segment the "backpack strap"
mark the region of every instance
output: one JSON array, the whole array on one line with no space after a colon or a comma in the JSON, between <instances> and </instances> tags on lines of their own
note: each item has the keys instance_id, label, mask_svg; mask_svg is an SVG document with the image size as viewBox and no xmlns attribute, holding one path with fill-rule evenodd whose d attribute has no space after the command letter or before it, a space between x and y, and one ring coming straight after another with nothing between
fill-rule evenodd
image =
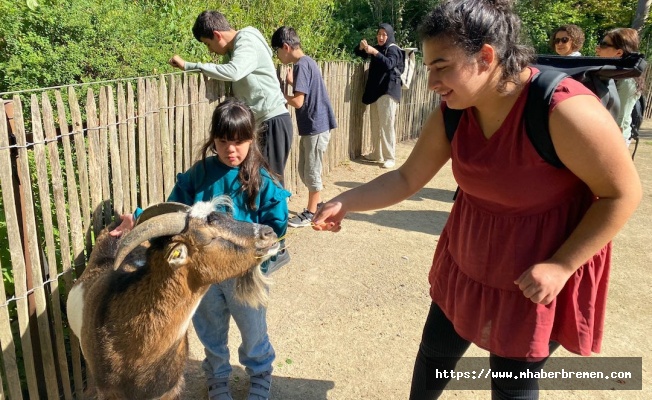
<instances>
[{"instance_id":1,"label":"backpack strap","mask_svg":"<svg viewBox=\"0 0 652 400\"><path fill-rule=\"evenodd\" d=\"M384 55L387 56L387 51L390 47L395 46L399 49L399 53L403 52L404 51L400 46L395 43L390 43L385 50ZM394 67L393 70L399 77L403 74L402 73L398 67ZM405 64L404 67L405 69Z\"/></svg>"},{"instance_id":2,"label":"backpack strap","mask_svg":"<svg viewBox=\"0 0 652 400\"><path fill-rule=\"evenodd\" d=\"M559 83L569 75L562 72L551 70L547 70L538 73L532 78L525 107L524 114L526 134L537 152L544 161L558 168L565 167L557 155L549 133L549 124L548 120L550 104L555 90ZM451 143L464 110L451 109L445 106L443 113L446 135Z\"/></svg>"},{"instance_id":3,"label":"backpack strap","mask_svg":"<svg viewBox=\"0 0 652 400\"><path fill-rule=\"evenodd\" d=\"M452 142L455 133L459 124L459 122L463 114L464 110L460 109L451 109L446 106L443 110L443 115L445 127L445 132L449 142Z\"/></svg>"},{"instance_id":4,"label":"backpack strap","mask_svg":"<svg viewBox=\"0 0 652 400\"><path fill-rule=\"evenodd\" d=\"M528 137L533 146L542 159L557 168L561 168L565 166L558 157L553 145L549 130L549 111L552 97L559 83L569 75L560 71L546 70L538 73L532 78L524 111L525 129Z\"/></svg>"}]
</instances>

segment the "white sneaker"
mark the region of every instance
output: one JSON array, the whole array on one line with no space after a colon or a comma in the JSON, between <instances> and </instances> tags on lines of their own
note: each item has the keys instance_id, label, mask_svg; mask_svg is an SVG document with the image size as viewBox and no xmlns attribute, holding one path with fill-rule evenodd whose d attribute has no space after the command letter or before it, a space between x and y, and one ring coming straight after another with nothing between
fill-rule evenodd
<instances>
[{"instance_id":1,"label":"white sneaker","mask_svg":"<svg viewBox=\"0 0 652 400\"><path fill-rule=\"evenodd\" d=\"M395 165L395 161L393 160L388 160L383 163L382 168L389 169L394 167Z\"/></svg>"}]
</instances>

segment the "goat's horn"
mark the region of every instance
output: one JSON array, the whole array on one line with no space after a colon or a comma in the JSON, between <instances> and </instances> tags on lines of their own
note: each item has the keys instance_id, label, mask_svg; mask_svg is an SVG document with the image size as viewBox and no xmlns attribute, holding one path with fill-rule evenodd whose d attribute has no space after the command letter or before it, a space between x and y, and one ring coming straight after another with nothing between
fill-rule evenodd
<instances>
[{"instance_id":1,"label":"goat's horn","mask_svg":"<svg viewBox=\"0 0 652 400\"><path fill-rule=\"evenodd\" d=\"M128 254L143 242L154 238L173 235L181 233L186 227L188 213L189 207L170 206L156 205L157 212L145 210L138 220L137 226L123 237L118 247L113 267L118 269ZM141 218L145 214L145 220Z\"/></svg>"},{"instance_id":2,"label":"goat's horn","mask_svg":"<svg viewBox=\"0 0 652 400\"><path fill-rule=\"evenodd\" d=\"M136 225L138 225L153 217L160 215L169 213L182 212L188 213L190 211L191 207L185 204L176 202L164 202L152 205L143 210L143 211L136 221Z\"/></svg>"}]
</instances>

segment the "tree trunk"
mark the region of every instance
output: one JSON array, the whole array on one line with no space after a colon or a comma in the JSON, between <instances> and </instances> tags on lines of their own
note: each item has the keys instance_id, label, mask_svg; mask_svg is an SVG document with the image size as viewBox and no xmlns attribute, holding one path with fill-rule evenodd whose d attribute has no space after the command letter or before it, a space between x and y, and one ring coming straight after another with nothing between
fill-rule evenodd
<instances>
[{"instance_id":1,"label":"tree trunk","mask_svg":"<svg viewBox=\"0 0 652 400\"><path fill-rule=\"evenodd\" d=\"M637 8L636 13L634 20L631 27L639 31L643 28L645 22L648 16L650 7L652 0L638 0Z\"/></svg>"}]
</instances>

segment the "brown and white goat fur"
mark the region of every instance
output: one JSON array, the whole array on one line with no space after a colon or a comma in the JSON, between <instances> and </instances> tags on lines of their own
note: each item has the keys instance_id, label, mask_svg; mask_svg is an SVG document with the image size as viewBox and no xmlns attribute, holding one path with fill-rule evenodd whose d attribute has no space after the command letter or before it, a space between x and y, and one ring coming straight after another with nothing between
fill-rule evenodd
<instances>
[{"instance_id":1,"label":"brown and white goat fur","mask_svg":"<svg viewBox=\"0 0 652 400\"><path fill-rule=\"evenodd\" d=\"M187 331L194 311L211 284L238 277L238 294L241 300L253 306L263 305L267 299L266 283L258 265L278 252L278 240L272 229L263 225L235 221L230 214L215 211L215 206L224 202L224 197L211 202L195 204L192 208L174 203L166 203L146 209L134 229L119 239L109 235L106 227L98 237L85 270L72 287L67 302L67 312L71 328L80 341L87 367L99 399L174 399L179 397L184 383L183 375L188 351Z\"/></svg>"}]
</instances>

